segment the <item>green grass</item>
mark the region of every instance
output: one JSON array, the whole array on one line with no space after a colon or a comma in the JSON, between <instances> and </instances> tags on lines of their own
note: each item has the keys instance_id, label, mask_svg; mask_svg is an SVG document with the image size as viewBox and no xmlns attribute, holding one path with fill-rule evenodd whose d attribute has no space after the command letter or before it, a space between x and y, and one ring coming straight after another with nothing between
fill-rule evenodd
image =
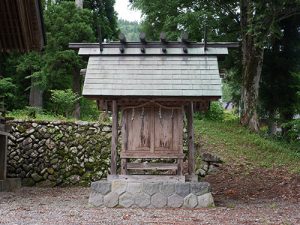
<instances>
[{"instance_id":1,"label":"green grass","mask_svg":"<svg viewBox=\"0 0 300 225\"><path fill-rule=\"evenodd\" d=\"M258 134L250 132L250 131L243 127L236 121L218 121L196 120L195 125L196 143L200 138L203 149L217 154L227 163L243 164L252 167L260 167L273 168L282 167L293 173L300 173L300 146L291 145L283 141L278 141L264 138Z\"/></svg>"}]
</instances>

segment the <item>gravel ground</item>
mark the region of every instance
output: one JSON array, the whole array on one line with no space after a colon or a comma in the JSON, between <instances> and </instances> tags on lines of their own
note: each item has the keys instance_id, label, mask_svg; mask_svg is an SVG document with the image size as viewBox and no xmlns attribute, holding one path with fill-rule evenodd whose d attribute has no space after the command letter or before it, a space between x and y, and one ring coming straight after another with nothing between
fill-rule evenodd
<instances>
[{"instance_id":1,"label":"gravel ground","mask_svg":"<svg viewBox=\"0 0 300 225\"><path fill-rule=\"evenodd\" d=\"M204 209L191 210L181 209L127 209L92 208L87 205L89 192L89 188L23 188L13 193L0 193L0 224L100 224L202 224L284 224L300 224L300 202L276 199L276 200L269 199L258 203L254 201L250 203L240 202L231 203L226 206Z\"/></svg>"}]
</instances>

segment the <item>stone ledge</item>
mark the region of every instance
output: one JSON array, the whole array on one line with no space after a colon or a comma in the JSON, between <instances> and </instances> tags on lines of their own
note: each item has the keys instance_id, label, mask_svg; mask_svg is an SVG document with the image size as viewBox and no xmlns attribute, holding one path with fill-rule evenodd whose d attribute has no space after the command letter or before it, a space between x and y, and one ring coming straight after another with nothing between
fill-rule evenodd
<instances>
[{"instance_id":1,"label":"stone ledge","mask_svg":"<svg viewBox=\"0 0 300 225\"><path fill-rule=\"evenodd\" d=\"M211 207L215 205L212 197L210 184L206 182L173 182L173 183L157 181L157 182L142 181L137 183L136 181L112 180L113 181L102 180L92 183L91 188L92 190L89 199L89 204L95 207L103 207L114 208L112 207L131 208L139 207L142 208L196 208Z\"/></svg>"},{"instance_id":2,"label":"stone ledge","mask_svg":"<svg viewBox=\"0 0 300 225\"><path fill-rule=\"evenodd\" d=\"M0 192L9 192L14 191L20 188L21 188L21 179L17 178L8 178L5 180L0 180Z\"/></svg>"}]
</instances>

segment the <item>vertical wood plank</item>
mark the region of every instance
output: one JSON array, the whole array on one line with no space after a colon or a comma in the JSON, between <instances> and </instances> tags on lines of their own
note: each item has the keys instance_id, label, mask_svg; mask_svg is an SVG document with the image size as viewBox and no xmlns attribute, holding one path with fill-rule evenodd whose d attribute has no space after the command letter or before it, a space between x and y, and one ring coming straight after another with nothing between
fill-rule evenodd
<instances>
[{"instance_id":1,"label":"vertical wood plank","mask_svg":"<svg viewBox=\"0 0 300 225\"><path fill-rule=\"evenodd\" d=\"M183 175L183 159L177 159L177 167L178 165L177 170L177 175L181 175L179 176Z\"/></svg>"},{"instance_id":2,"label":"vertical wood plank","mask_svg":"<svg viewBox=\"0 0 300 225\"><path fill-rule=\"evenodd\" d=\"M111 150L111 175L116 175L117 167L116 162L117 164L117 151L118 133L118 113L117 102L118 101L114 100L112 102L112 131Z\"/></svg>"},{"instance_id":3,"label":"vertical wood plank","mask_svg":"<svg viewBox=\"0 0 300 225\"><path fill-rule=\"evenodd\" d=\"M121 151L125 153L128 149L128 134L127 123L128 119L127 116L128 114L126 110L123 110L122 113L122 149ZM127 175L127 159L121 159L121 175Z\"/></svg>"},{"instance_id":4,"label":"vertical wood plank","mask_svg":"<svg viewBox=\"0 0 300 225\"><path fill-rule=\"evenodd\" d=\"M121 175L127 175L128 174L127 165L127 159L121 159Z\"/></svg>"},{"instance_id":5,"label":"vertical wood plank","mask_svg":"<svg viewBox=\"0 0 300 225\"><path fill-rule=\"evenodd\" d=\"M194 135L193 116L193 102L189 102L191 103L188 105L186 114L187 116L187 120L188 138L188 148L189 152L188 157L188 171L189 175L194 175L195 173L195 154L194 139Z\"/></svg>"},{"instance_id":6,"label":"vertical wood plank","mask_svg":"<svg viewBox=\"0 0 300 225\"><path fill-rule=\"evenodd\" d=\"M154 153L155 149L155 131L156 129L155 124L154 120L155 122L155 107L151 107L150 116L149 121L150 119L150 152L153 153Z\"/></svg>"},{"instance_id":7,"label":"vertical wood plank","mask_svg":"<svg viewBox=\"0 0 300 225\"><path fill-rule=\"evenodd\" d=\"M7 152L7 137L3 135L0 135L0 180L5 180L6 178L6 168Z\"/></svg>"}]
</instances>

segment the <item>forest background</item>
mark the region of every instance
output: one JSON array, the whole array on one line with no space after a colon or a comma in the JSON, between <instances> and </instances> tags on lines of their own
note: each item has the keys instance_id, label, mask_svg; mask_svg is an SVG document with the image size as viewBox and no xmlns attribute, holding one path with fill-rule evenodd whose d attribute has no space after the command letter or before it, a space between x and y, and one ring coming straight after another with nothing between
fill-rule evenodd
<instances>
[{"instance_id":1,"label":"forest background","mask_svg":"<svg viewBox=\"0 0 300 225\"><path fill-rule=\"evenodd\" d=\"M240 123L257 132L266 125L268 135L284 137L289 141L299 141L300 125L299 119L300 105L300 1L266 1L244 0L237 1L229 0L223 1L215 0L211 1L201 0L192 1L186 0L170 0L162 1L132 0L130 4L143 13L143 19L141 23L118 20L114 7L115 0L85 0L82 8L75 6L74 1L48 0L43 0L43 11L47 43L43 52L18 53L0 54L0 96L4 97L5 107L14 117L23 114L32 115L43 114L87 120L98 120L99 112L95 102L81 97L81 91L83 78L80 74L80 69L85 68L87 62L78 56L76 52L68 48L68 42L99 42L99 27L101 27L102 40L107 42L118 40L118 36L122 31L126 36L128 41L139 41L139 32L145 32L148 40L158 40L160 32L166 32L168 40L179 40L182 32L187 32L191 41L202 41L204 36L204 30L207 29L208 41L239 41L241 47L235 50L231 50L229 55L221 64L221 68L226 72L223 81L223 102L230 102L234 104ZM214 106L211 110L220 111L220 106ZM278 127L283 131L278 134Z\"/></svg>"}]
</instances>

